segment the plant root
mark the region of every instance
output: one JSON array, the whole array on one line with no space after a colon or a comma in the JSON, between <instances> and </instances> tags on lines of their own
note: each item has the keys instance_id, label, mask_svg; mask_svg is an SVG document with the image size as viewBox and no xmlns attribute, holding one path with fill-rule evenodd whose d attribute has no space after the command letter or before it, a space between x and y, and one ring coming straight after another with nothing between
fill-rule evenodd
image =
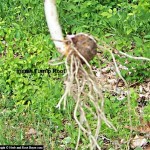
<instances>
[{"instance_id":1,"label":"plant root","mask_svg":"<svg viewBox=\"0 0 150 150\"><path fill-rule=\"evenodd\" d=\"M70 95L74 98L75 102L74 117L75 120L78 125L79 129L78 141L77 142L76 149L78 149L78 147L80 139L81 131L89 140L89 146L91 150L95 149L96 148L100 150L101 149L98 143L98 139L100 131L101 126L101 122L104 121L108 127L109 127L117 131L115 127L113 125L106 117L104 111L104 97L101 84L98 84L97 78L96 77L93 72L91 67L87 60L82 56L76 48L72 45L70 52L70 53L67 57L65 63L67 71L67 78L65 82L65 91L58 104L56 107L60 109L61 107L62 102L65 110L67 103L67 96ZM91 123L87 120L89 120L88 116L90 113L91 117L95 123L94 128L96 130L92 130L93 124L91 126Z\"/></svg>"},{"instance_id":2,"label":"plant root","mask_svg":"<svg viewBox=\"0 0 150 150\"><path fill-rule=\"evenodd\" d=\"M85 138L88 138L89 142L88 146L87 144L87 149L90 148L90 150L94 150L96 149L101 150L98 141L100 137L100 135L101 125L103 121L108 127L113 129L113 130L117 131L116 127L108 120L105 114L104 105L104 97L103 84L98 81L89 63L89 59L86 59L78 48L74 45L73 41L70 40L70 47L69 52L64 62L66 67L67 73L67 75L64 84L65 82L65 91L63 95L59 101L56 107L60 109L63 102L63 107L65 110L68 102L67 99L68 96L72 96L75 102L75 106L73 114L74 114L74 118L79 128L77 141L76 146L76 150L78 149L81 137L81 132ZM129 113L130 127L132 127L131 115L130 110L131 112L130 97L130 93L128 84L122 76L116 62L115 57L113 53L113 48L112 48L106 44L102 46L97 45L97 48L103 51L108 51L112 57L113 62L115 67L115 70L119 77L124 82L127 92L128 105L129 109ZM134 57L124 53L120 52L118 53L134 59L148 60L149 62L149 59L140 57L141 58ZM129 144L128 142L128 148L126 149L129 149ZM93 120L90 119L92 118Z\"/></svg>"}]
</instances>

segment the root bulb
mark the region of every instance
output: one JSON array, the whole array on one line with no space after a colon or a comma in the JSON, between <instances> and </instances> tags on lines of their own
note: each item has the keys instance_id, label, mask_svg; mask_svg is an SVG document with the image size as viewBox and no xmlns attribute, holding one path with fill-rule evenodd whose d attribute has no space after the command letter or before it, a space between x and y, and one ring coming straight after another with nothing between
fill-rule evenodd
<instances>
[{"instance_id":1,"label":"root bulb","mask_svg":"<svg viewBox=\"0 0 150 150\"><path fill-rule=\"evenodd\" d=\"M78 55L73 49L75 48L86 60L88 62L94 58L94 57L97 53L96 48L97 50L97 46L96 42L93 37L90 36L86 34L82 33L79 34L71 36L68 35L67 38L69 42L68 43L69 47L68 45L68 50L69 54L72 49L71 55L72 54L73 54L77 57L79 58L82 63L85 63Z\"/></svg>"}]
</instances>

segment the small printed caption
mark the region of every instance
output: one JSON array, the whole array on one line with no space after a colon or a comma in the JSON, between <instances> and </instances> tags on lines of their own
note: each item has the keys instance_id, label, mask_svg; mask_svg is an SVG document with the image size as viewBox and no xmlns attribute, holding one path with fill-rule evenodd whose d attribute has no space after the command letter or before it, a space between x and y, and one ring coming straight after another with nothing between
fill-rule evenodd
<instances>
[{"instance_id":1,"label":"small printed caption","mask_svg":"<svg viewBox=\"0 0 150 150\"><path fill-rule=\"evenodd\" d=\"M21 145L0 145L0 150L44 150L44 146L42 145L23 145L25 146Z\"/></svg>"},{"instance_id":2,"label":"small printed caption","mask_svg":"<svg viewBox=\"0 0 150 150\"><path fill-rule=\"evenodd\" d=\"M29 73L34 74L40 73L43 74L47 73L48 74L53 74L51 73L56 74L65 74L66 73L66 69L61 70L57 69L42 69L44 70L36 69L31 70L33 69L26 69L22 70L17 70L17 73L20 74L31 74Z\"/></svg>"}]
</instances>

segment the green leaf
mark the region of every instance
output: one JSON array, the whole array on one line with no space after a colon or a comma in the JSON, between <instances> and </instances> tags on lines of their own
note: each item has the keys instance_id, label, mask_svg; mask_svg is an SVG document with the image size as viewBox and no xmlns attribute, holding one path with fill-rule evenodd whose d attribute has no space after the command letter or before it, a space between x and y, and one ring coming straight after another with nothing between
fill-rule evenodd
<instances>
[{"instance_id":1,"label":"green leaf","mask_svg":"<svg viewBox=\"0 0 150 150\"><path fill-rule=\"evenodd\" d=\"M144 38L146 39L150 39L150 35L145 35Z\"/></svg>"},{"instance_id":2,"label":"green leaf","mask_svg":"<svg viewBox=\"0 0 150 150\"><path fill-rule=\"evenodd\" d=\"M143 45L143 42L141 38L137 37L133 37L136 43L136 46L140 46Z\"/></svg>"},{"instance_id":3,"label":"green leaf","mask_svg":"<svg viewBox=\"0 0 150 150\"><path fill-rule=\"evenodd\" d=\"M132 31L132 28L127 29L127 32L126 32L128 36Z\"/></svg>"},{"instance_id":4,"label":"green leaf","mask_svg":"<svg viewBox=\"0 0 150 150\"><path fill-rule=\"evenodd\" d=\"M113 15L107 12L104 12L100 14L103 16L109 18Z\"/></svg>"},{"instance_id":5,"label":"green leaf","mask_svg":"<svg viewBox=\"0 0 150 150\"><path fill-rule=\"evenodd\" d=\"M143 148L141 147L137 147L133 150L143 150Z\"/></svg>"},{"instance_id":6,"label":"green leaf","mask_svg":"<svg viewBox=\"0 0 150 150\"><path fill-rule=\"evenodd\" d=\"M71 137L65 137L67 138L63 138L65 139L63 140L65 144L67 144L71 142Z\"/></svg>"}]
</instances>

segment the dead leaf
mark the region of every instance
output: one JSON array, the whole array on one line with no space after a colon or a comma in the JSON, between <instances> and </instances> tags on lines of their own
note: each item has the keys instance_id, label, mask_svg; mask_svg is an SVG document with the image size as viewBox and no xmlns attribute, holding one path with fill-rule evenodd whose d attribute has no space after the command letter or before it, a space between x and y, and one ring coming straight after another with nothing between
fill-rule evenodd
<instances>
[{"instance_id":1,"label":"dead leaf","mask_svg":"<svg viewBox=\"0 0 150 150\"><path fill-rule=\"evenodd\" d=\"M146 145L143 150L150 150L150 144L148 145Z\"/></svg>"},{"instance_id":2,"label":"dead leaf","mask_svg":"<svg viewBox=\"0 0 150 150\"><path fill-rule=\"evenodd\" d=\"M130 144L131 148L141 147L146 145L147 143L147 139L146 139L142 136L140 136L136 135L132 140L131 138L131 143Z\"/></svg>"},{"instance_id":3,"label":"dead leaf","mask_svg":"<svg viewBox=\"0 0 150 150\"><path fill-rule=\"evenodd\" d=\"M150 133L150 122L148 122L140 126L136 127L131 127L127 126L124 128L130 129L131 131L131 129L135 131L137 131L141 133Z\"/></svg>"},{"instance_id":4,"label":"dead leaf","mask_svg":"<svg viewBox=\"0 0 150 150\"><path fill-rule=\"evenodd\" d=\"M36 135L37 133L37 131L35 130L36 129L30 128L28 132L25 132L26 135Z\"/></svg>"}]
</instances>

